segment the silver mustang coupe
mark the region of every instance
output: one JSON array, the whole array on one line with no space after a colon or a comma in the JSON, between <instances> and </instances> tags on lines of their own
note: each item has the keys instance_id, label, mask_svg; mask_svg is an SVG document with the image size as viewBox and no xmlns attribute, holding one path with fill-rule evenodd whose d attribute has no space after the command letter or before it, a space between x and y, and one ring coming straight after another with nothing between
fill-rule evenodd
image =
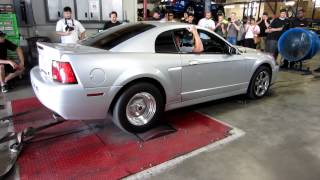
<instances>
[{"instance_id":1,"label":"silver mustang coupe","mask_svg":"<svg viewBox=\"0 0 320 180\"><path fill-rule=\"evenodd\" d=\"M178 23L142 22L137 23L121 25L95 35L84 40L79 44L70 45L62 44L38 43L39 59L39 66L33 68L31 72L31 81L35 94L42 104L66 120L77 120L104 119L111 113L113 121L118 127L127 132L143 132L155 126L160 120L161 115L165 111L240 94L246 94L251 98L260 98L264 96L275 79L278 69L272 57L256 50L237 47L233 46L213 32L207 29L196 27L203 45L203 51L199 53L185 52L182 47L193 47L195 39L188 29L191 25Z\"/></svg>"}]
</instances>

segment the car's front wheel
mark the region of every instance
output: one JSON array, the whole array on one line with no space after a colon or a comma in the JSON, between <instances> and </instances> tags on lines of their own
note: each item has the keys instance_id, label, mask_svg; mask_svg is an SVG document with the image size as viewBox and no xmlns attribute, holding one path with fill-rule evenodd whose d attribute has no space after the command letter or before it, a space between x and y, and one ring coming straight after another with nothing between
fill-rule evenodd
<instances>
[{"instance_id":1,"label":"car's front wheel","mask_svg":"<svg viewBox=\"0 0 320 180\"><path fill-rule=\"evenodd\" d=\"M268 93L271 81L271 72L269 68L265 66L260 66L255 72L252 77L248 90L247 94L250 98L255 99L261 98L262 97Z\"/></svg>"},{"instance_id":2,"label":"car's front wheel","mask_svg":"<svg viewBox=\"0 0 320 180\"><path fill-rule=\"evenodd\" d=\"M131 133L135 133L144 132L154 127L158 123L161 116L164 110L164 101L161 93L157 87L152 84L148 83L138 83L129 87L125 90L123 92L117 100L113 109L113 122L121 129L127 132Z\"/></svg>"}]
</instances>

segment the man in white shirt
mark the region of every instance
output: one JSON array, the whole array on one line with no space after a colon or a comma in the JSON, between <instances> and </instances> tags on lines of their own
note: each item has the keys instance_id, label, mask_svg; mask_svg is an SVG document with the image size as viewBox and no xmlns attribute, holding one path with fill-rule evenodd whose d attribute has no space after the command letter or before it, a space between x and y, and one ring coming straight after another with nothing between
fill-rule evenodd
<instances>
[{"instance_id":1,"label":"man in white shirt","mask_svg":"<svg viewBox=\"0 0 320 180\"><path fill-rule=\"evenodd\" d=\"M202 27L207 28L213 31L215 30L215 23L212 19L212 15L211 12L206 12L206 14L205 18L203 18L199 21L198 25Z\"/></svg>"},{"instance_id":2,"label":"man in white shirt","mask_svg":"<svg viewBox=\"0 0 320 180\"><path fill-rule=\"evenodd\" d=\"M80 22L72 18L72 11L70 7L65 7L64 10L64 14L63 12L64 19L59 20L56 25L56 34L60 36L61 38L61 43L70 44L74 44L81 40L85 38L85 29Z\"/></svg>"}]
</instances>

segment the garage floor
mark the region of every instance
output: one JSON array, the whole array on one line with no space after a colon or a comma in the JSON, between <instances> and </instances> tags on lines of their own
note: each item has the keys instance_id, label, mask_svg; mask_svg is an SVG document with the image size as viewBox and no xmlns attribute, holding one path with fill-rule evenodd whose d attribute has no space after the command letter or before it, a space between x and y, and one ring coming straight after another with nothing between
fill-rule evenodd
<instances>
[{"instance_id":1,"label":"garage floor","mask_svg":"<svg viewBox=\"0 0 320 180\"><path fill-rule=\"evenodd\" d=\"M280 179L315 180L320 178L320 107L320 78L315 78L313 75L305 76L292 72L280 72L278 82L273 86L271 95L261 100L242 102L243 97L235 97L191 107L190 110L198 110L228 123L245 131L246 135L239 139L214 151L203 153L186 161L174 168L151 179L222 179L235 180L242 179L251 180ZM0 96L1 105L6 100L19 99L34 96L30 87L24 87L7 94L5 97ZM313 69L319 65L320 56L318 56L308 63ZM1 136L5 132L0 132Z\"/></svg>"}]
</instances>

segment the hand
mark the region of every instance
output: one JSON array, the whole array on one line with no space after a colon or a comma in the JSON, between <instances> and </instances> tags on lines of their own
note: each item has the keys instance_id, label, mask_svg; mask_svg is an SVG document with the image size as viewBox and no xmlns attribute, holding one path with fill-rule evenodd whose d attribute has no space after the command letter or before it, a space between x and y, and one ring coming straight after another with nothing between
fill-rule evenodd
<instances>
[{"instance_id":1,"label":"hand","mask_svg":"<svg viewBox=\"0 0 320 180\"><path fill-rule=\"evenodd\" d=\"M192 33L196 33L197 31L196 27L194 26L189 26L191 27L187 27L187 30Z\"/></svg>"},{"instance_id":2,"label":"hand","mask_svg":"<svg viewBox=\"0 0 320 180\"><path fill-rule=\"evenodd\" d=\"M12 66L13 69L18 69L19 67L19 65L13 61L9 60L8 59L8 64Z\"/></svg>"},{"instance_id":3,"label":"hand","mask_svg":"<svg viewBox=\"0 0 320 180\"><path fill-rule=\"evenodd\" d=\"M70 32L69 30L65 32L65 36L71 35L71 30Z\"/></svg>"},{"instance_id":4,"label":"hand","mask_svg":"<svg viewBox=\"0 0 320 180\"><path fill-rule=\"evenodd\" d=\"M19 66L18 69L20 70L24 70L24 63L21 63L17 66Z\"/></svg>"}]
</instances>

